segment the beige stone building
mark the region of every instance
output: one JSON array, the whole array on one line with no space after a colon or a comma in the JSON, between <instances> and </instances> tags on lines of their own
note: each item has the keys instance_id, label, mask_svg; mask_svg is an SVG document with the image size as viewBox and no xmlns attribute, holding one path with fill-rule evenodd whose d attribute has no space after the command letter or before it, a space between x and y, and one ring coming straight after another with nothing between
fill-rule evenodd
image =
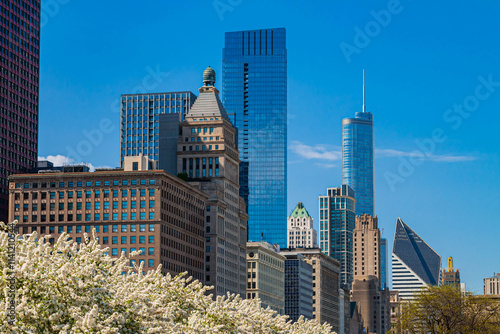
<instances>
[{"instance_id":1,"label":"beige stone building","mask_svg":"<svg viewBox=\"0 0 500 334\"><path fill-rule=\"evenodd\" d=\"M9 221L18 220L21 234L36 232L41 236L50 235L50 242L54 243L62 233L68 233L70 237L78 243L84 242L84 234L91 236L93 228L101 246L109 248L109 255L119 257L123 251L127 255L136 250L142 252L130 262L143 262L145 271L155 269L161 264L163 273L177 274L186 271L197 280L204 280L204 262L205 248L204 225L205 201L209 198L206 194L195 187L166 172L158 170L108 170L92 172L65 172L54 170L48 170L42 173L12 175L9 180Z\"/></svg>"},{"instance_id":2,"label":"beige stone building","mask_svg":"<svg viewBox=\"0 0 500 334\"><path fill-rule=\"evenodd\" d=\"M345 324L349 322L349 310L350 306L349 299L349 294L345 293L346 300L341 301L340 272L340 263L331 257L326 255L318 248L310 249L296 249L296 251L303 255L305 259L313 268L313 314L314 318L321 323L327 322L332 326L334 331L339 333L341 328L349 328ZM344 315L344 319L341 318L341 314Z\"/></svg>"},{"instance_id":3,"label":"beige stone building","mask_svg":"<svg viewBox=\"0 0 500 334\"><path fill-rule=\"evenodd\" d=\"M259 298L261 302L261 306L265 308L269 307L282 315L285 314L285 278L284 274L285 270L285 256L281 255L275 247L266 242L247 242L247 289L246 295L248 299L252 299Z\"/></svg>"},{"instance_id":4,"label":"beige stone building","mask_svg":"<svg viewBox=\"0 0 500 334\"><path fill-rule=\"evenodd\" d=\"M354 259L354 277L359 276L376 276L380 281L380 231L378 228L378 220L377 216L373 217L367 214L363 214L356 217L356 226L353 233L354 247L353 257Z\"/></svg>"},{"instance_id":5,"label":"beige stone building","mask_svg":"<svg viewBox=\"0 0 500 334\"><path fill-rule=\"evenodd\" d=\"M497 273L497 274L491 277L485 278L484 279L484 295L500 295L500 273Z\"/></svg>"},{"instance_id":6,"label":"beige stone building","mask_svg":"<svg viewBox=\"0 0 500 334\"><path fill-rule=\"evenodd\" d=\"M199 185L200 189L210 196L206 204L205 226L206 246L205 269L205 276L204 283L214 287L214 295L224 295L228 292L245 296L246 290L246 256L247 224L248 218L244 201L239 195L239 155L236 138L236 130L231 123L218 96L219 92L214 86L215 80L215 72L209 66L203 74L204 85L199 90L200 94L186 116L185 121L180 123L180 135L177 147L177 171L187 175L189 182L194 182Z\"/></svg>"},{"instance_id":7,"label":"beige stone building","mask_svg":"<svg viewBox=\"0 0 500 334\"><path fill-rule=\"evenodd\" d=\"M351 292L351 300L357 303L367 332L378 333L386 333L390 326L389 291L381 289L380 238L380 231L378 227L378 218L367 214L363 214L356 217L356 226L353 233L354 247L353 257L354 259L354 280Z\"/></svg>"}]
</instances>

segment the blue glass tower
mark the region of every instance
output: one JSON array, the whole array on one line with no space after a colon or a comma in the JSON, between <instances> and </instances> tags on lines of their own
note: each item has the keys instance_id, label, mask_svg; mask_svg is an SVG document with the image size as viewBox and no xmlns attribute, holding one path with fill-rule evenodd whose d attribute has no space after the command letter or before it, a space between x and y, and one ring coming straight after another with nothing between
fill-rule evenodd
<instances>
[{"instance_id":1,"label":"blue glass tower","mask_svg":"<svg viewBox=\"0 0 500 334\"><path fill-rule=\"evenodd\" d=\"M387 268L388 262L388 246L387 239L381 237L380 242L380 287L382 291L388 287L387 282L388 266Z\"/></svg>"},{"instance_id":2,"label":"blue glass tower","mask_svg":"<svg viewBox=\"0 0 500 334\"><path fill-rule=\"evenodd\" d=\"M355 191L356 197L356 215L367 214L374 216L374 144L373 115L365 111L364 94L364 78L363 80L363 111L355 113L355 118L345 118L342 122L342 183L348 185Z\"/></svg>"},{"instance_id":3,"label":"blue glass tower","mask_svg":"<svg viewBox=\"0 0 500 334\"><path fill-rule=\"evenodd\" d=\"M223 104L228 114L232 116L238 131L238 144L240 155L240 195L246 202L249 216L248 227L248 241L264 241L286 247L287 185L287 67L286 32L284 28L271 29L231 32L225 33L225 46L223 50Z\"/></svg>"}]
</instances>

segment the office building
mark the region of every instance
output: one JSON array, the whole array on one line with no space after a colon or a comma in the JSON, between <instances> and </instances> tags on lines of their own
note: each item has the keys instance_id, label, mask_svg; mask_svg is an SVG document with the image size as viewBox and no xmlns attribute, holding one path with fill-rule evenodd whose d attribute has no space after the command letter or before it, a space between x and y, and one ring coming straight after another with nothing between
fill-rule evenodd
<instances>
[{"instance_id":1,"label":"office building","mask_svg":"<svg viewBox=\"0 0 500 334\"><path fill-rule=\"evenodd\" d=\"M434 250L415 232L399 217L397 221L393 248L392 257L392 288L399 291L399 297L403 300L413 299L415 291L425 287L440 284L440 278L441 256Z\"/></svg>"},{"instance_id":2,"label":"office building","mask_svg":"<svg viewBox=\"0 0 500 334\"><path fill-rule=\"evenodd\" d=\"M364 326L362 317L359 308L360 306L358 302L350 302L350 334L365 334Z\"/></svg>"},{"instance_id":3,"label":"office building","mask_svg":"<svg viewBox=\"0 0 500 334\"><path fill-rule=\"evenodd\" d=\"M177 274L185 271L196 279L203 281L205 272L205 237L204 232L205 206L208 196L197 188L168 173L158 170L133 170L112 169L92 172L52 171L48 170L35 174L19 174L10 176L9 192L10 196L10 209L9 220L18 219L20 234L36 232L41 236L51 234L50 242L54 243L64 231L78 243L84 242L84 234L91 236L94 227L100 244L104 247L110 247L109 254L114 257L119 257L123 251L127 255L134 251L141 251L141 255L130 260L131 264L143 262L145 271L155 269L161 264L163 273ZM125 166L134 165L133 160Z\"/></svg>"},{"instance_id":4,"label":"office building","mask_svg":"<svg viewBox=\"0 0 500 334\"><path fill-rule=\"evenodd\" d=\"M380 263L380 231L378 228L378 220L377 216L373 217L367 214L363 214L356 217L356 227L354 230L354 252L353 256L354 260L354 277L359 276L375 276L380 281L381 268Z\"/></svg>"},{"instance_id":5,"label":"office building","mask_svg":"<svg viewBox=\"0 0 500 334\"><path fill-rule=\"evenodd\" d=\"M389 292L390 296L390 305L389 303L390 311L390 323L391 329L390 333L401 333L400 312L400 307L401 299L399 296L399 291L395 290L392 290Z\"/></svg>"},{"instance_id":6,"label":"office building","mask_svg":"<svg viewBox=\"0 0 500 334\"><path fill-rule=\"evenodd\" d=\"M319 248L309 249L300 248L302 249L288 249L288 251L297 252L303 255L307 263L311 264L313 271L313 318L320 323L328 322L333 328L333 331L340 333L341 324L345 328L348 328L344 325L349 322L349 311L350 304L348 291L343 289L340 285L340 263L333 258L324 254ZM345 296L341 299L341 294ZM341 313L345 317L341 318Z\"/></svg>"},{"instance_id":7,"label":"office building","mask_svg":"<svg viewBox=\"0 0 500 334\"><path fill-rule=\"evenodd\" d=\"M121 96L121 118L120 141L121 152L120 155L122 165L125 156L135 156L142 154L155 161L155 168L159 168L160 120L160 115L176 113L183 116L188 113L196 98L192 92L186 91L175 92L144 94L126 94Z\"/></svg>"},{"instance_id":8,"label":"office building","mask_svg":"<svg viewBox=\"0 0 500 334\"><path fill-rule=\"evenodd\" d=\"M320 227L320 247L323 253L339 261L341 265L341 282L350 286L353 278L353 231L355 227L355 192L347 185L343 185L339 188L327 188L327 196L319 196Z\"/></svg>"},{"instance_id":9,"label":"office building","mask_svg":"<svg viewBox=\"0 0 500 334\"><path fill-rule=\"evenodd\" d=\"M218 96L219 92L214 86L215 82L215 71L209 67L203 73L203 85L199 90L199 96L185 117L185 121L180 124L181 130L181 135L178 139L177 154L177 170L187 176L189 182L196 182L202 191L209 195L206 207L205 227L206 247L205 269L206 273L204 284L214 287L214 295L224 295L228 292L244 296L246 289L246 251L247 223L248 217L243 199L239 195L239 159L236 129L232 125Z\"/></svg>"},{"instance_id":10,"label":"office building","mask_svg":"<svg viewBox=\"0 0 500 334\"><path fill-rule=\"evenodd\" d=\"M1 39L0 66L0 221L7 221L8 217L9 195L8 175L28 172L36 166L38 150L39 67L40 47L40 0L20 0L16 1L0 1L0 21L1 25L0 34Z\"/></svg>"},{"instance_id":11,"label":"office building","mask_svg":"<svg viewBox=\"0 0 500 334\"><path fill-rule=\"evenodd\" d=\"M500 295L500 273L495 274L492 277L484 278L484 295Z\"/></svg>"},{"instance_id":12,"label":"office building","mask_svg":"<svg viewBox=\"0 0 500 334\"><path fill-rule=\"evenodd\" d=\"M308 319L313 319L313 271L312 266L305 261L304 256L296 251L285 251L287 250L279 252L286 258L285 263L285 314L289 316L290 320L297 321L301 315Z\"/></svg>"},{"instance_id":13,"label":"office building","mask_svg":"<svg viewBox=\"0 0 500 334\"><path fill-rule=\"evenodd\" d=\"M449 256L448 261L448 266L447 268L442 270L441 276L442 280L442 284L440 285L451 285L460 288L460 275L459 270L453 267L453 258Z\"/></svg>"},{"instance_id":14,"label":"office building","mask_svg":"<svg viewBox=\"0 0 500 334\"><path fill-rule=\"evenodd\" d=\"M247 291L246 295L248 299L252 299L259 298L261 303L261 307L265 308L269 307L281 315L285 315L285 257L278 252L278 248L266 242L247 242Z\"/></svg>"},{"instance_id":15,"label":"office building","mask_svg":"<svg viewBox=\"0 0 500 334\"><path fill-rule=\"evenodd\" d=\"M317 248L317 231L313 227L313 218L309 214L305 207L304 207L303 203L299 202L288 218L287 221L287 240L288 248Z\"/></svg>"},{"instance_id":16,"label":"office building","mask_svg":"<svg viewBox=\"0 0 500 334\"><path fill-rule=\"evenodd\" d=\"M388 243L386 238L380 238L380 286L382 290L388 288L387 278L389 270L388 269Z\"/></svg>"},{"instance_id":17,"label":"office building","mask_svg":"<svg viewBox=\"0 0 500 334\"><path fill-rule=\"evenodd\" d=\"M238 130L238 142L240 158L240 194L246 202L249 216L248 229L248 241L264 240L272 244L279 244L282 248L286 247L287 185L287 63L286 32L284 28L229 32L225 33L225 43L223 51L223 103L229 115L231 115Z\"/></svg>"},{"instance_id":18,"label":"office building","mask_svg":"<svg viewBox=\"0 0 500 334\"><path fill-rule=\"evenodd\" d=\"M374 143L373 116L370 112L366 112L365 99L364 70L363 73L363 111L355 113L355 118L345 118L342 122L342 184L347 184L355 191L356 197L356 215L367 214L374 216Z\"/></svg>"}]
</instances>

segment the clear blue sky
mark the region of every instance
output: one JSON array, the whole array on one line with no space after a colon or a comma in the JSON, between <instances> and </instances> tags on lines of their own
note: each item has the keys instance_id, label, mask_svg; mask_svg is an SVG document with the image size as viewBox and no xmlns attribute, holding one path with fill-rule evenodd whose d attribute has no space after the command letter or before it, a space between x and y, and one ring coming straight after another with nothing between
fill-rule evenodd
<instances>
[{"instance_id":1,"label":"clear blue sky","mask_svg":"<svg viewBox=\"0 0 500 334\"><path fill-rule=\"evenodd\" d=\"M196 92L201 83L201 73L209 64L217 71L220 89L222 49L225 31L279 27L287 28L288 68L288 195L289 211L301 200L318 223L318 196L326 193L326 188L339 186L341 182L341 119L362 110L362 68L366 69L366 109L374 114L376 152L376 212L385 237L391 244L398 215L442 256L442 264L446 265L448 256L452 256L470 290L481 292L483 278L500 271L500 221L498 214L500 195L499 157L500 83L498 24L499 3L491 0L474 3L467 1L372 1L366 3L234 0L206 1L77 1L45 0L41 53L39 156L59 155L72 157L99 166L119 166L119 114L113 106L121 94L144 88L149 92L188 90ZM109 119L112 125L106 124L101 138L96 132ZM94 134L94 143L89 144L84 132ZM65 3L47 9L49 3ZM154 78L149 71L159 71ZM356 31L367 32L365 38ZM454 109L454 104L466 106ZM416 140L424 143L421 149Z\"/></svg>"}]
</instances>

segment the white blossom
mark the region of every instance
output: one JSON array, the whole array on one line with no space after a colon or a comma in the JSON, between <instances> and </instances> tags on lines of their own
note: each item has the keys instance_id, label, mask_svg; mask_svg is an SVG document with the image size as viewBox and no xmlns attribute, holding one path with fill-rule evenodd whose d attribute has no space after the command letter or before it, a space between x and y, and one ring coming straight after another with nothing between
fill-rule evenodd
<instances>
[{"instance_id":1,"label":"white blossom","mask_svg":"<svg viewBox=\"0 0 500 334\"><path fill-rule=\"evenodd\" d=\"M161 274L161 267L143 274L143 266L128 267L129 258L122 254L120 258L112 258L106 254L109 248L101 248L95 238L95 231L92 239L85 237L85 241L79 245L69 239L67 234L62 234L53 246L48 242L49 236L39 237L35 232L28 238L16 238L16 262L14 274L16 281L16 316L14 325L8 325L9 286L8 257L8 234L0 231L0 292L0 333L100 333L104 334L119 333L266 333L319 334L332 333L329 325L300 319L295 323L269 309L262 309L258 300L242 299L236 295L217 296L214 301L208 293L211 289L183 273L174 277ZM0 227L5 230L5 225L0 222Z\"/></svg>"}]
</instances>

